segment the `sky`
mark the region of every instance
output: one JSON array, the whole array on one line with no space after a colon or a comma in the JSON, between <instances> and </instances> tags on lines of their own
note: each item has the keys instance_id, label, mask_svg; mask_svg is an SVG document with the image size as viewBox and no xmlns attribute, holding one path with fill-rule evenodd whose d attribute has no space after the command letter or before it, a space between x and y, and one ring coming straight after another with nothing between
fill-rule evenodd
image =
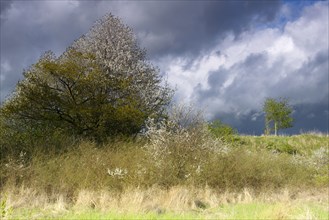
<instances>
[{"instance_id":1,"label":"sky","mask_svg":"<svg viewBox=\"0 0 329 220\"><path fill-rule=\"evenodd\" d=\"M301 132L315 131L328 132L328 119L329 115L328 102L329 95L328 50L329 26L328 1L162 1L46 1L23 1L1 0L0 22L1 26L1 69L0 80L1 102L7 99L13 91L18 81L23 79L22 71L38 60L44 52L50 50L59 55L78 38L89 31L94 22L107 13L112 13L133 29L141 47L146 49L148 58L154 65L159 67L161 74L165 76L170 86L175 89L174 102L193 105L203 111L207 121L219 119L237 129L240 133L259 135L264 131L264 115L262 105L267 97L276 98L283 97L288 99L294 110L292 115L295 120L294 127L281 131L286 134L297 134Z\"/></svg>"}]
</instances>

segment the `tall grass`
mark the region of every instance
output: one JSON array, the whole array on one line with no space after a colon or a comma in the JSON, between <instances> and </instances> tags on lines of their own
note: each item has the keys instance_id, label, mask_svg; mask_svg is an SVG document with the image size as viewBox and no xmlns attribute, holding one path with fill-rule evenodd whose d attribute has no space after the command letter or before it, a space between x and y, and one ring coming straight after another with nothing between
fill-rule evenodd
<instances>
[{"instance_id":1,"label":"tall grass","mask_svg":"<svg viewBox=\"0 0 329 220\"><path fill-rule=\"evenodd\" d=\"M169 121L162 124L155 129L150 127L147 133L149 141L118 141L99 146L92 142L82 141L61 154L40 152L33 155L29 160L23 152L14 160L8 159L1 169L2 189L13 187L23 187L33 188L49 193L63 193L73 200L80 190L104 190L121 191L130 187L148 188L153 186L157 186L165 189L176 186L210 187L220 191L227 190L234 190L238 191L244 188L250 188L262 191L286 187L294 188L309 187L322 187L328 185L328 151L324 148L319 148L307 157L276 152L260 146L255 149L242 146L231 146L209 135L208 130L201 124L192 128L180 127Z\"/></svg>"}]
</instances>

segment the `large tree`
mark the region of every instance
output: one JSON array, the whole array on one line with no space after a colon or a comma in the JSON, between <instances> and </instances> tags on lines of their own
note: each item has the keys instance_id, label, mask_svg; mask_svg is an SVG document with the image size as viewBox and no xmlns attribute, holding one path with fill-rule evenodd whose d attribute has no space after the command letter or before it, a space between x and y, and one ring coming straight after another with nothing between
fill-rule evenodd
<instances>
[{"instance_id":1,"label":"large tree","mask_svg":"<svg viewBox=\"0 0 329 220\"><path fill-rule=\"evenodd\" d=\"M87 34L81 37L58 58L51 52L45 53L38 62L24 72L24 79L18 83L15 93L1 108L1 113L8 118L36 124L47 124L64 130L75 135L91 137L101 141L105 137L121 134L128 135L135 134L143 127L145 120L149 117L161 117L165 107L170 101L172 91L162 79L157 68L153 67L146 59L144 50L139 47L136 39L131 29L122 23L119 19L109 14L96 23Z\"/></svg>"},{"instance_id":2,"label":"large tree","mask_svg":"<svg viewBox=\"0 0 329 220\"><path fill-rule=\"evenodd\" d=\"M158 69L150 64L146 58L146 51L140 48L137 40L131 28L122 23L119 18L115 17L111 14L107 14L94 25L87 34L78 39L72 46L75 50L85 53L91 53L96 55L96 59L103 72L110 78L118 78L131 81L129 85L126 89L140 98L139 103L140 107L148 114L159 113L163 110L163 106L168 103L171 96L171 91L169 90L167 85L161 84L161 79Z\"/></svg>"},{"instance_id":3,"label":"large tree","mask_svg":"<svg viewBox=\"0 0 329 220\"><path fill-rule=\"evenodd\" d=\"M278 130L287 128L292 127L293 117L292 119L291 114L293 110L291 106L289 104L287 99L281 98L279 99L267 98L264 103L263 108L264 113L265 111L265 134L271 134L272 130L276 136Z\"/></svg>"}]
</instances>

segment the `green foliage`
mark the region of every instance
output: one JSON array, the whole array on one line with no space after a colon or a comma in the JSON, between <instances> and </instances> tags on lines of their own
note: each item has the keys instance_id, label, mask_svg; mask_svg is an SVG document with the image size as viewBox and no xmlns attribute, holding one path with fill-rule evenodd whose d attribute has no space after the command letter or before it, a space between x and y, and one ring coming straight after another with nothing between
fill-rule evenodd
<instances>
[{"instance_id":1,"label":"green foliage","mask_svg":"<svg viewBox=\"0 0 329 220\"><path fill-rule=\"evenodd\" d=\"M31 157L39 152L52 154L55 153L57 154L65 151L75 143L78 139L75 138L69 135L63 130L59 128L54 130L54 127L46 124L28 123L25 121L9 119L4 117L0 117L0 147L1 155L0 162L4 163L10 159L13 160L18 160L21 153L25 153L25 161L30 161Z\"/></svg>"},{"instance_id":2,"label":"green foliage","mask_svg":"<svg viewBox=\"0 0 329 220\"><path fill-rule=\"evenodd\" d=\"M209 130L217 137L221 137L230 135L234 135L237 134L236 130L231 127L228 125L223 123L219 120L215 120L209 124Z\"/></svg>"},{"instance_id":3,"label":"green foliage","mask_svg":"<svg viewBox=\"0 0 329 220\"><path fill-rule=\"evenodd\" d=\"M273 150L274 150L274 152L284 153L291 154L297 154L298 152L298 150L294 147L287 143L275 143L271 142L273 143L268 143L267 148Z\"/></svg>"},{"instance_id":4,"label":"green foliage","mask_svg":"<svg viewBox=\"0 0 329 220\"><path fill-rule=\"evenodd\" d=\"M292 124L293 120L291 116L292 110L288 103L288 100L282 98L278 100L276 100L272 98L267 98L264 103L263 108L264 113L265 111L265 134L269 135L273 130L276 136L277 135L277 131L281 129L292 127Z\"/></svg>"},{"instance_id":5,"label":"green foliage","mask_svg":"<svg viewBox=\"0 0 329 220\"><path fill-rule=\"evenodd\" d=\"M0 213L1 219L6 219L10 218L13 212L13 208L12 207L8 207L7 200L7 199L6 195L2 196L1 195L0 209Z\"/></svg>"},{"instance_id":6,"label":"green foliage","mask_svg":"<svg viewBox=\"0 0 329 220\"><path fill-rule=\"evenodd\" d=\"M283 137L273 136L269 137L265 136L263 137L254 137L253 140L259 149L267 149L273 152L274 153L284 153L293 155L296 154L301 154L303 153L303 149L302 149L292 141L288 139L292 139L291 138L282 136ZM247 141L245 146L250 146L251 142ZM246 139L246 137L245 137L241 139Z\"/></svg>"},{"instance_id":7,"label":"green foliage","mask_svg":"<svg viewBox=\"0 0 329 220\"><path fill-rule=\"evenodd\" d=\"M119 133L130 135L138 132L147 116L146 112L142 112L138 107L137 99L125 88L129 85L129 80L116 79L110 78L94 64L95 59L90 55L84 55L78 52L70 50L66 54L65 59L57 59L51 54L47 54L43 57L24 74L25 79L17 85L17 92L13 98L6 103L2 109L4 115L17 120L26 122L24 124L47 124L52 126L56 129L62 129L73 135L88 137L92 137L98 140L108 136L115 135ZM116 91L114 95L111 91Z\"/></svg>"},{"instance_id":8,"label":"green foliage","mask_svg":"<svg viewBox=\"0 0 329 220\"><path fill-rule=\"evenodd\" d=\"M219 138L223 140L224 141L232 143L239 141L239 139L237 136L237 131L229 125L225 124L219 120L216 120L208 124L208 128L211 133L217 138Z\"/></svg>"}]
</instances>

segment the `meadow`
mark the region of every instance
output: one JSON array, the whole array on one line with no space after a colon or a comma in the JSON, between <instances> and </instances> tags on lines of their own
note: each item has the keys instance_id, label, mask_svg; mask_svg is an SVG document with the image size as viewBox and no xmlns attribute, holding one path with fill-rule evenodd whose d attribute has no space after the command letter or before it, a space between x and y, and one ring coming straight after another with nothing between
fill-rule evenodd
<instances>
[{"instance_id":1,"label":"meadow","mask_svg":"<svg viewBox=\"0 0 329 220\"><path fill-rule=\"evenodd\" d=\"M211 132L205 124L191 123L189 127L180 127L175 123L169 122L155 126L151 124L146 135L134 138L119 138L100 144L86 140L73 140L63 137L59 140L56 135L56 142L34 142L33 150L20 152L16 157L9 153L2 159L1 178L1 214L3 219L328 219L329 211L328 185L329 181L328 169L329 165L328 135L312 133L289 136L252 136L233 134L221 135ZM51 143L65 145L60 152L51 148Z\"/></svg>"}]
</instances>

